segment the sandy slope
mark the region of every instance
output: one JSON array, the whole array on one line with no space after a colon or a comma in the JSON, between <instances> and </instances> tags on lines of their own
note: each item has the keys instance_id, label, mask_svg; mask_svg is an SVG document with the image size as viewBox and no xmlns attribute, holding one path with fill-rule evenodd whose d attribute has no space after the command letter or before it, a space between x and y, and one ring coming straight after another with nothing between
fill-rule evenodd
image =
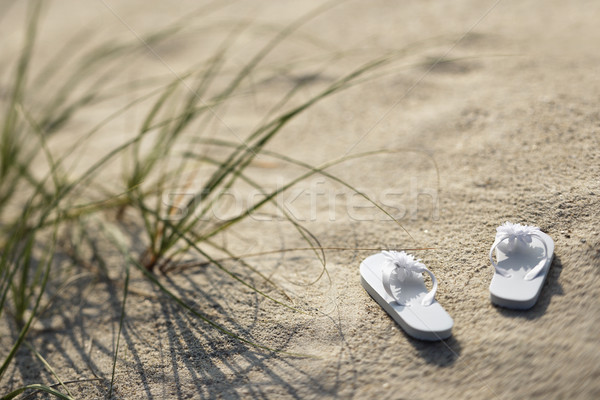
<instances>
[{"instance_id":1,"label":"sandy slope","mask_svg":"<svg viewBox=\"0 0 600 400\"><path fill-rule=\"evenodd\" d=\"M138 276L132 285L149 293L131 296L116 378L118 398L477 398L600 398L599 290L600 247L600 112L598 108L600 50L599 3L595 1L560 2L508 1L384 1L343 3L312 21L266 62L266 67L315 53L357 50L355 54L332 62L301 94L307 96L348 69L391 49L434 37L394 66L412 65L327 100L305 114L272 143L271 148L315 164L353 152L389 147L421 150L432 156L439 168L439 188L431 161L422 153L407 152L352 161L333 172L391 206L410 236L337 184L316 177L282 200L325 245L355 248L390 247L434 247L418 253L440 281L437 299L455 319L454 337L442 343L423 343L407 337L359 285L358 265L371 251L328 251L328 276L309 286L321 269L313 254L296 252L250 259L285 290L302 313L287 310L241 287L215 268L198 269L163 278L167 284L212 318L250 339L267 346L312 357L279 356L234 342L168 303ZM89 279L60 302L62 312L46 316L41 322L51 329L33 334L34 342L65 380L99 376L110 378L121 290ZM494 308L487 299L491 270L486 256L497 226L507 220L536 225L555 239L555 260L538 304L527 313ZM103 3L64 1L54 3L45 24L42 52L46 53L89 22L122 37L133 35ZM228 239L238 253L304 245L284 222L256 220L239 227ZM258 23L283 25L320 2L234 3L212 16L217 23L245 16ZM193 2L133 2L119 6L110 1L113 11L132 29L141 31L185 13ZM252 95L240 100L222 117L230 129L242 131L255 123L244 107L264 107L260 99L323 65L310 63L299 71L255 84ZM188 65L198 51L209 51L211 40L201 33L183 38L177 47L156 49L163 61L151 56L137 67L164 74ZM55 382L24 350L0 385L1 392L25 382ZM270 185L292 177L298 170L264 159L252 172ZM17 5L2 25L4 54L14 54L19 45ZM107 385L94 383L71 385L79 398L103 398ZM6 350L15 328L4 320L0 345ZM232 262L231 269L247 275L245 268ZM127 120L115 125L127 135ZM254 35L241 38L252 48ZM236 56L239 63L244 61L243 47ZM282 298L278 291L265 287L274 297ZM432 64L441 57L448 62Z\"/></svg>"}]
</instances>

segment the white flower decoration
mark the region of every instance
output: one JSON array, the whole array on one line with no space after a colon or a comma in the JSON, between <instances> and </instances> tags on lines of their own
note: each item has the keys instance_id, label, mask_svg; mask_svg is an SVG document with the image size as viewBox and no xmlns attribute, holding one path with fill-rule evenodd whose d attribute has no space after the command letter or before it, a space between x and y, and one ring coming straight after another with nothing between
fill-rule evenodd
<instances>
[{"instance_id":1,"label":"white flower decoration","mask_svg":"<svg viewBox=\"0 0 600 400\"><path fill-rule=\"evenodd\" d=\"M497 228L496 240L501 240L502 242L498 244L502 251L507 252L512 252L519 248L524 249L529 248L533 237L541 232L539 227L516 224L506 222Z\"/></svg>"},{"instance_id":2,"label":"white flower decoration","mask_svg":"<svg viewBox=\"0 0 600 400\"><path fill-rule=\"evenodd\" d=\"M403 251L399 252L395 251L385 251L381 252L386 256L387 265L393 265L396 269L397 277L401 282L406 280L408 278L412 278L421 279L421 273L427 270L424 264L417 260L411 255L408 254Z\"/></svg>"},{"instance_id":3,"label":"white flower decoration","mask_svg":"<svg viewBox=\"0 0 600 400\"><path fill-rule=\"evenodd\" d=\"M533 226L527 226L506 222L497 228L495 241L490 250L489 257L492 264L499 275L509 278L512 276L509 272L499 267L493 256L496 247L506 254L509 254L518 250L525 252L531 248L533 238L537 238L543 245L545 252L544 258L532 269L524 276L523 280L531 280L537 276L545 266L545 261L548 257L548 249L540 228Z\"/></svg>"},{"instance_id":4,"label":"white flower decoration","mask_svg":"<svg viewBox=\"0 0 600 400\"><path fill-rule=\"evenodd\" d=\"M434 301L437 288L437 281L432 272L427 269L425 265L418 260L403 251L399 252L395 251L384 251L382 252L386 259L382 274L382 280L384 288L388 295L396 300L397 303L404 306L411 306L404 303L402 299L397 296L392 289L390 280L392 272L396 272L396 279L402 283L408 280L413 280L424 281L421 273L426 272L431 278L433 287L428 293L423 296L421 303L424 306L430 306Z\"/></svg>"}]
</instances>

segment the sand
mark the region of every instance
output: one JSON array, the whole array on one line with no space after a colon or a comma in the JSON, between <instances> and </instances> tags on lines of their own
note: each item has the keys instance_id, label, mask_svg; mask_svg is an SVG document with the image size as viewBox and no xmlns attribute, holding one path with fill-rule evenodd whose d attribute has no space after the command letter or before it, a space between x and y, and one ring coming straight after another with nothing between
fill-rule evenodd
<instances>
[{"instance_id":1,"label":"sand","mask_svg":"<svg viewBox=\"0 0 600 400\"><path fill-rule=\"evenodd\" d=\"M595 1L413 1L379 1L342 3L304 25L266 60L243 96L222 114L221 134L235 141L237 132L247 132L268 109L272 96L299 79L307 79L303 99L361 63L421 40L414 50L382 70L388 73L321 102L284 130L268 147L315 165L352 153L384 148L412 150L354 160L330 170L389 207L405 230L338 183L318 177L310 178L281 198L282 204L317 236L323 246L349 248L342 251L327 251L327 273L314 283L323 270L313 253L298 251L255 257L246 260L279 286L274 289L239 263L227 262L228 268L297 310L284 307L252 292L212 265L160 277L161 281L197 309L248 340L286 353L271 353L230 338L175 306L138 274L134 272L116 370L114 396L121 399L214 398L475 399L600 398L600 226L600 112L598 108L600 50L599 3ZM105 380L68 385L75 398L106 398L119 320L122 288L86 274L62 293L30 334L31 341L65 381L99 377ZM409 338L360 286L358 265L373 251L355 248L431 248L414 252L435 274L439 282L437 299L455 320L452 338L432 344ZM319 1L235 2L209 16L210 29L192 31L172 45L155 48L128 70L124 78L135 77L135 69L169 76L192 65L215 48L211 28L223 35L243 19L257 26L241 36L230 66L243 64L260 38L269 37L298 16L318 6ZM492 273L487 256L497 226L508 220L538 226L555 240L555 258L538 303L530 311L511 311L491 306L488 288ZM132 1L128 3L59 1L47 9L39 51L42 58L51 55L67 39L87 28L125 41L187 13L195 2ZM237 254L305 246L291 227L280 219L257 215L223 237ZM0 394L28 383L54 384L56 380L23 348L0 384ZM3 66L18 54L23 9L19 3L2 20ZM262 156L251 171L270 187L296 176L299 170ZM0 345L3 356L17 333L9 317L3 314ZM123 138L135 122L123 117L108 132ZM101 113L80 116L69 129L90 125ZM107 132L90 147L109 150L112 141ZM235 197L242 205L254 193L245 187ZM122 278L123 260L115 256L114 278ZM346 55L326 61L336 51Z\"/></svg>"}]
</instances>

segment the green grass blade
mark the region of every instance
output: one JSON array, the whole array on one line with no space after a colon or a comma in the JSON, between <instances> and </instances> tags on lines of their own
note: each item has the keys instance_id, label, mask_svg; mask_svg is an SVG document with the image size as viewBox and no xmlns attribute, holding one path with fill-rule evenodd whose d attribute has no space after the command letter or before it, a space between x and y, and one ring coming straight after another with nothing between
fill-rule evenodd
<instances>
[{"instance_id":1,"label":"green grass blade","mask_svg":"<svg viewBox=\"0 0 600 400\"><path fill-rule=\"evenodd\" d=\"M133 266L137 269L152 283L161 291L181 307L213 328L222 333L241 342L248 344L254 347L269 351L278 351L265 346L261 345L240 336L236 334L224 327L216 323L206 316L189 305L162 284L155 275L150 272L134 258L129 253L126 249L122 249L126 251L122 254L128 260L128 264ZM121 245L117 242L117 246ZM115 239L113 238L113 244Z\"/></svg>"},{"instance_id":2,"label":"green grass blade","mask_svg":"<svg viewBox=\"0 0 600 400\"><path fill-rule=\"evenodd\" d=\"M2 140L0 144L0 179L3 179L7 174L12 161L16 155L14 154L16 143L15 127L17 122L18 115L17 110L17 106L23 99L25 91L26 79L33 52L41 8L42 2L38 0L30 2L31 7L28 26L23 49L19 59L14 83L7 111L4 119L4 123L1 136Z\"/></svg>"},{"instance_id":3,"label":"green grass blade","mask_svg":"<svg viewBox=\"0 0 600 400\"><path fill-rule=\"evenodd\" d=\"M31 325L35 317L45 291L54 257L54 251L56 243L56 227L55 229L52 241L47 251L47 259L45 263L43 277L39 287L39 293L32 310L31 314L25 324L22 328L17 339L13 345L9 353L0 367L0 381L9 365L16 353L25 339Z\"/></svg>"},{"instance_id":4,"label":"green grass blade","mask_svg":"<svg viewBox=\"0 0 600 400\"><path fill-rule=\"evenodd\" d=\"M0 255L0 271L2 271L2 281L0 286L2 289L2 294L0 298L0 316L1 316L5 306L5 302L13 283L14 278L19 270L18 264L13 262L16 253L18 253L18 242L21 236L21 232L16 232L8 238L10 239L5 245Z\"/></svg>"},{"instance_id":5,"label":"green grass blade","mask_svg":"<svg viewBox=\"0 0 600 400\"><path fill-rule=\"evenodd\" d=\"M302 26L322 13L338 4L340 1L330 1L314 10L313 10L302 16L282 30L257 53L242 69L223 92L216 98L219 99L229 97L239 85L257 66L265 57L285 39ZM201 192L202 196L211 192L224 178L230 174L235 165L237 165L236 159L241 152L256 154L256 149L249 147L245 141L229 157L223 164L223 168L221 168L215 172L206 186ZM248 138L253 139L263 132L271 129L277 122L273 122L258 130ZM193 199L194 202L199 199ZM170 239L174 238L171 235Z\"/></svg>"},{"instance_id":6,"label":"green grass blade","mask_svg":"<svg viewBox=\"0 0 600 400\"><path fill-rule=\"evenodd\" d=\"M224 187L230 187L240 174L264 147L289 121L321 100L345 88L348 83L375 68L389 62L389 57L384 57L365 64L343 77L315 96L298 106L276 118L250 135L250 139L257 139L251 147L245 143L237 146L229 157L213 175L209 181L198 194L188 202L187 209L194 211L195 204L200 203L203 198L214 191L224 180L230 178ZM177 225L178 229L185 231L195 224L205 213L209 209L205 208L190 222L184 217ZM167 241L168 245L172 244L176 237L172 232Z\"/></svg>"},{"instance_id":7,"label":"green grass blade","mask_svg":"<svg viewBox=\"0 0 600 400\"><path fill-rule=\"evenodd\" d=\"M57 398L65 400L74 400L74 398L68 395L66 395L52 388L45 385L39 384L32 384L30 385L24 386L5 395L0 398L0 400L9 400L14 398L19 395L28 390L33 390L47 393L56 397Z\"/></svg>"},{"instance_id":8,"label":"green grass blade","mask_svg":"<svg viewBox=\"0 0 600 400\"><path fill-rule=\"evenodd\" d=\"M126 263L126 273L123 292L123 296L119 326L113 361L111 377L109 393L108 399L112 397L116 368L117 361L121 334L123 328L125 317L125 311L126 303L129 287L129 280L130 276L129 269L129 263Z\"/></svg>"},{"instance_id":9,"label":"green grass blade","mask_svg":"<svg viewBox=\"0 0 600 400\"><path fill-rule=\"evenodd\" d=\"M180 232L169 220L163 220L164 225L177 234L189 247L197 252L226 274L243 285L260 295L278 304L290 309L297 311L295 308L276 299L270 296L244 280L232 272L202 249L196 244L198 242L198 238L189 238L187 232ZM160 217L152 210L147 209L147 212L155 214L158 219Z\"/></svg>"},{"instance_id":10,"label":"green grass blade","mask_svg":"<svg viewBox=\"0 0 600 400\"><path fill-rule=\"evenodd\" d=\"M243 266L259 276L267 283L278 290L288 301L292 301L291 297L280 287L267 276L260 271L249 264L242 258L236 256L224 246L221 246L212 241L208 240L204 242L210 246L226 254L233 260L240 262ZM303 313L303 312L295 308L293 309L297 311Z\"/></svg>"},{"instance_id":11,"label":"green grass blade","mask_svg":"<svg viewBox=\"0 0 600 400\"><path fill-rule=\"evenodd\" d=\"M315 235L299 223L272 197L270 199L271 204L275 206L283 215L286 220L296 229L308 246L314 247L314 252L324 268L321 274L326 273L326 259L325 252L319 248L321 248L321 244ZM254 188L260 192L263 196L268 197L268 194L259 183L250 178L246 174L240 173L240 178ZM219 165L219 161L207 156L198 156L192 157L196 160L207 162L214 165ZM217 199L213 199L207 207L211 207ZM189 156L191 153L185 153L183 157Z\"/></svg>"},{"instance_id":12,"label":"green grass blade","mask_svg":"<svg viewBox=\"0 0 600 400\"><path fill-rule=\"evenodd\" d=\"M358 194L372 204L387 216L406 232L409 238L414 239L401 223L378 204L363 193L348 183L332 174L326 172L326 169L352 159L360 158L372 155L390 153L396 153L402 151L409 151L427 155L429 157L426 153L420 150L406 149L401 149L395 150L385 149L353 154L326 163L318 167L314 167L306 163L278 153L265 150L262 150L263 154L272 156L310 170L277 190L272 192L268 197L258 202L243 213L225 222L219 227L212 232L208 233L204 238L210 238L225 229L247 217L252 211L256 210L280 193L288 189L303 180L315 174L320 174L341 184ZM202 140L207 143L229 146L237 146L229 142L214 140ZM439 171L434 159L430 157L437 171L438 185L439 187ZM193 157L195 155L186 154Z\"/></svg>"},{"instance_id":13,"label":"green grass blade","mask_svg":"<svg viewBox=\"0 0 600 400\"><path fill-rule=\"evenodd\" d=\"M36 356L45 367L55 378L59 383L60 386L66 391L69 396L73 396L72 394L58 375L55 371L45 359L30 343L26 342L25 341L25 346Z\"/></svg>"}]
</instances>

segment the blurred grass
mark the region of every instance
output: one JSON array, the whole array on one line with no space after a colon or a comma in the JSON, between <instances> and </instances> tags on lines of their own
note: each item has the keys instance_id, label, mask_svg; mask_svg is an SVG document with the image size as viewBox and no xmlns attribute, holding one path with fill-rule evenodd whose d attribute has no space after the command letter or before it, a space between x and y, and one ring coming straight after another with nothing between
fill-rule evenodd
<instances>
[{"instance_id":1,"label":"blurred grass","mask_svg":"<svg viewBox=\"0 0 600 400\"><path fill-rule=\"evenodd\" d=\"M64 266L55 262L55 254L67 255L73 265L90 266L94 273L109 279L106 256L98 243L109 243L123 261L123 292L108 395L112 397L121 333L125 319L131 267L158 289L169 300L212 328L241 342L269 351L274 349L248 339L217 323L197 306L193 306L167 288L155 272L176 270L183 257L192 255L220 269L237 283L286 308L297 311L287 294L258 269L242 261L242 265L278 294L271 295L229 269L214 253L237 259L233 252L213 240L269 203L278 209L323 266L319 279L327 273L325 253L317 237L274 201L276 196L317 173L354 191L372 203L393 221L393 216L366 195L326 170L345 161L385 153L391 150L355 154L314 167L307 163L266 149L268 145L289 123L321 101L346 89L380 75L369 75L403 56L403 51L394 51L365 63L329 82L307 99L300 100L297 95L308 81L299 79L289 88L263 117L260 123L237 143L203 136L203 131L211 130L211 120L219 120L219 110L249 88L244 86L268 55L307 22L331 8L337 2L328 2L279 30L243 65L233 74L224 71L233 44L251 26L247 22L236 24L214 53L188 71L168 77L135 78L136 96L93 125L80 127L75 134L68 126L79 114L126 95L130 86L116 81L121 67L163 42L174 38L187 24L223 6L214 2L138 40L119 42L108 40L92 45L81 34L69 42L32 77L32 63L44 1L32 0L28 4L24 41L15 69L9 77L10 92L2 114L0 155L0 317L13 319L19 330L10 349L1 352L0 383L23 343L60 386L31 383L1 397L9 399L31 390L42 391L59 398L72 398L60 375L28 339L32 325L50 305L54 299L45 292L49 282L59 287L72 283ZM105 153L97 154L89 167L73 172L67 164L74 157L86 157L84 148L106 126L133 109L145 108L145 114L134 134ZM305 169L304 173L271 192L245 172L260 153ZM221 202L225 193L240 182L259 190L265 197L226 221L208 218L208 212ZM188 189L192 199L177 198L175 203L164 204L161 195L178 184ZM121 181L111 181L107 188L97 176L115 169L116 160L122 161ZM70 132L72 144L60 153L51 144L63 131ZM131 230L128 220L140 224L145 238L143 252L130 244L140 240L139 233ZM201 163L204 184L196 188L192 182L200 171L190 172L190 163ZM216 152L206 151L206 145L220 150ZM187 211L177 218L173 218L180 209Z\"/></svg>"}]
</instances>

